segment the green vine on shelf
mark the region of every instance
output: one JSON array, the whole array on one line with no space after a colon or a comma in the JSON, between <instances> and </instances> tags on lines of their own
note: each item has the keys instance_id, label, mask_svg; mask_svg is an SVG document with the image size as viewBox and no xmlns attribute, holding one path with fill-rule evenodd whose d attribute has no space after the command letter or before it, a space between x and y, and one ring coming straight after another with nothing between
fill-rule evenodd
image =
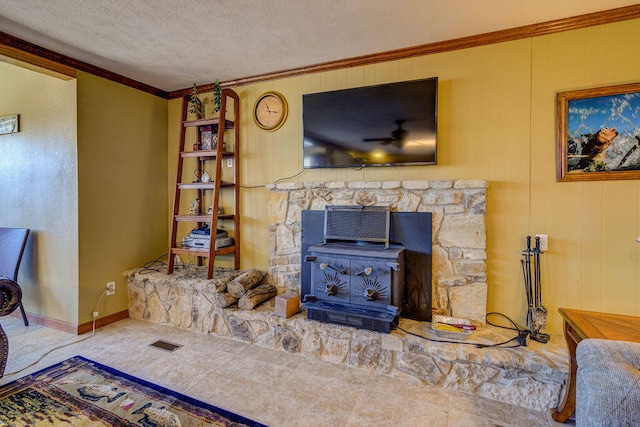
<instances>
[{"instance_id":1,"label":"green vine on shelf","mask_svg":"<svg viewBox=\"0 0 640 427\"><path fill-rule=\"evenodd\" d=\"M220 110L221 106L221 88L218 80L216 79L214 83L213 100L213 112L217 112Z\"/></svg>"},{"instance_id":2,"label":"green vine on shelf","mask_svg":"<svg viewBox=\"0 0 640 427\"><path fill-rule=\"evenodd\" d=\"M204 117L203 103L198 96L198 90L195 82L189 97L189 101L190 105L189 112L196 115L197 119L200 119Z\"/></svg>"}]
</instances>

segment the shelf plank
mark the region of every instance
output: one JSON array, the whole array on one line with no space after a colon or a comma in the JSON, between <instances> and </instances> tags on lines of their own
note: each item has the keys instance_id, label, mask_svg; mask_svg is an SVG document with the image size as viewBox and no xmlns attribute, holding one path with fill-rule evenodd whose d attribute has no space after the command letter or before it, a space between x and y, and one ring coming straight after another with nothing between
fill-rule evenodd
<instances>
[{"instance_id":1,"label":"shelf plank","mask_svg":"<svg viewBox=\"0 0 640 427\"><path fill-rule=\"evenodd\" d=\"M177 184L178 188L182 190L189 189L213 189L214 187L214 182L209 182L207 183L179 183Z\"/></svg>"},{"instance_id":2,"label":"shelf plank","mask_svg":"<svg viewBox=\"0 0 640 427\"><path fill-rule=\"evenodd\" d=\"M206 183L178 183L178 188L182 190L189 189L214 189L215 185L214 181ZM226 182L221 182L220 185L222 187L234 187L235 185L234 183Z\"/></svg>"},{"instance_id":3,"label":"shelf plank","mask_svg":"<svg viewBox=\"0 0 640 427\"><path fill-rule=\"evenodd\" d=\"M216 125L216 126L220 124L220 119L218 116L213 118L208 118L197 120L191 120L183 121L183 127L193 127L211 125ZM225 129L232 129L235 123L231 120L225 120Z\"/></svg>"},{"instance_id":4,"label":"shelf plank","mask_svg":"<svg viewBox=\"0 0 640 427\"><path fill-rule=\"evenodd\" d=\"M217 157L217 150L198 150L196 151L184 151L180 153L180 156L184 158L193 158L191 157L207 158L205 157L213 158ZM234 152L225 151L221 153L223 158L228 157L234 157Z\"/></svg>"},{"instance_id":5,"label":"shelf plank","mask_svg":"<svg viewBox=\"0 0 640 427\"><path fill-rule=\"evenodd\" d=\"M194 222L211 223L211 219L212 219L210 215L176 215L175 218L176 221L187 222ZM224 214L218 216L218 220L234 219L234 214Z\"/></svg>"},{"instance_id":6,"label":"shelf plank","mask_svg":"<svg viewBox=\"0 0 640 427\"><path fill-rule=\"evenodd\" d=\"M205 249L189 248L182 247L178 248L171 248L172 254L182 254L190 256L207 257L209 256L209 249ZM235 244L230 246L224 247L214 251L214 256L223 255L234 253L236 250Z\"/></svg>"}]
</instances>

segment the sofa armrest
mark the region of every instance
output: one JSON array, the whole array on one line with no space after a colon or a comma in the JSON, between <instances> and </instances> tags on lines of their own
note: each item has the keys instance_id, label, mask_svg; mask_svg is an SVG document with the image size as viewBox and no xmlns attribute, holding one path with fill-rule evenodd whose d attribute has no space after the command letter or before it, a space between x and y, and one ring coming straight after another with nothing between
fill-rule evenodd
<instances>
[{"instance_id":1,"label":"sofa armrest","mask_svg":"<svg viewBox=\"0 0 640 427\"><path fill-rule=\"evenodd\" d=\"M631 426L640 425L640 343L593 339L586 339L579 343L576 354L578 367L576 390L576 424L582 426Z\"/></svg>"}]
</instances>

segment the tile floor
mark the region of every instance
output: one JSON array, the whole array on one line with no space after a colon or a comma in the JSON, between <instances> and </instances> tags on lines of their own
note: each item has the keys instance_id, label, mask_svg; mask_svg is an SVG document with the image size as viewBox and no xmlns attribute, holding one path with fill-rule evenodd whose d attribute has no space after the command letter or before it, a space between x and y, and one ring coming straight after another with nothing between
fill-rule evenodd
<instances>
[{"instance_id":1,"label":"tile floor","mask_svg":"<svg viewBox=\"0 0 640 427\"><path fill-rule=\"evenodd\" d=\"M9 338L10 352L4 379L0 379L0 385L73 356L80 355L144 379L272 426L559 426L546 414L460 392L423 384L411 377L393 377L250 345L246 343L157 324L127 319L99 329L95 333L77 336L35 325L26 328L18 318L4 317L0 321ZM184 345L172 353L148 345L160 339ZM15 374L11 374L37 361L35 365Z\"/></svg>"}]
</instances>

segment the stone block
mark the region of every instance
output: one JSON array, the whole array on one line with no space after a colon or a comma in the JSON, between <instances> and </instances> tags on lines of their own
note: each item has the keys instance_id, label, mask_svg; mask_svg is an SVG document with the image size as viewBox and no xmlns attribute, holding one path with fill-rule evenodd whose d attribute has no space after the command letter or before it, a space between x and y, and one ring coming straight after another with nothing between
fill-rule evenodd
<instances>
[{"instance_id":1,"label":"stone block","mask_svg":"<svg viewBox=\"0 0 640 427\"><path fill-rule=\"evenodd\" d=\"M188 329L192 326L193 312L193 298L189 295L181 295L174 299L168 314L170 322L173 326L184 329Z\"/></svg>"},{"instance_id":2,"label":"stone block","mask_svg":"<svg viewBox=\"0 0 640 427\"><path fill-rule=\"evenodd\" d=\"M350 338L341 338L332 336L328 336L324 350L322 354L322 359L329 362L342 364L345 361L350 348Z\"/></svg>"},{"instance_id":3,"label":"stone block","mask_svg":"<svg viewBox=\"0 0 640 427\"><path fill-rule=\"evenodd\" d=\"M432 189L448 189L453 187L453 181L447 180L440 180L436 181L429 181L429 188Z\"/></svg>"},{"instance_id":4,"label":"stone block","mask_svg":"<svg viewBox=\"0 0 640 427\"><path fill-rule=\"evenodd\" d=\"M377 195L369 191L363 191L365 190L356 192L354 199L356 203L361 206L373 206L378 204Z\"/></svg>"},{"instance_id":5,"label":"stone block","mask_svg":"<svg viewBox=\"0 0 640 427\"><path fill-rule=\"evenodd\" d=\"M439 231L437 237L437 242L444 247L456 247L480 249L484 250L486 247L486 228L484 215L468 214L452 215L444 217Z\"/></svg>"},{"instance_id":6,"label":"stone block","mask_svg":"<svg viewBox=\"0 0 640 427\"><path fill-rule=\"evenodd\" d=\"M276 224L280 224L285 222L288 204L288 193L282 192L270 191L267 206L267 224L271 225Z\"/></svg>"},{"instance_id":7,"label":"stone block","mask_svg":"<svg viewBox=\"0 0 640 427\"><path fill-rule=\"evenodd\" d=\"M311 210L324 210L327 205L332 205L328 201L322 198L314 198L313 200L312 198L309 208Z\"/></svg>"},{"instance_id":8,"label":"stone block","mask_svg":"<svg viewBox=\"0 0 640 427\"><path fill-rule=\"evenodd\" d=\"M438 245L434 245L432 248L432 269L434 277L449 276L453 275L453 265L449 259L449 255L445 249Z\"/></svg>"},{"instance_id":9,"label":"stone block","mask_svg":"<svg viewBox=\"0 0 640 427\"><path fill-rule=\"evenodd\" d=\"M356 339L351 340L351 350L348 357L347 362L351 366L362 368L381 373L390 373L392 366L392 355L390 351L383 349L379 339Z\"/></svg>"},{"instance_id":10,"label":"stone block","mask_svg":"<svg viewBox=\"0 0 640 427\"><path fill-rule=\"evenodd\" d=\"M557 383L544 383L530 377L524 377L511 380L505 380L485 383L478 389L478 394L493 399L498 400L541 412L546 412L551 408L557 407L560 393L561 385Z\"/></svg>"},{"instance_id":11,"label":"stone block","mask_svg":"<svg viewBox=\"0 0 640 427\"><path fill-rule=\"evenodd\" d=\"M287 191L300 189L305 187L304 183L298 182L292 182L288 183L277 183L275 188L278 190L287 190Z\"/></svg>"},{"instance_id":12,"label":"stone block","mask_svg":"<svg viewBox=\"0 0 640 427\"><path fill-rule=\"evenodd\" d=\"M386 190L393 189L397 189L401 188L401 182L399 181L384 181L383 180L381 189L388 189Z\"/></svg>"},{"instance_id":13,"label":"stone block","mask_svg":"<svg viewBox=\"0 0 640 427\"><path fill-rule=\"evenodd\" d=\"M461 260L454 263L454 269L456 274L463 275L470 275L481 274L486 271L486 265L484 261Z\"/></svg>"},{"instance_id":14,"label":"stone block","mask_svg":"<svg viewBox=\"0 0 640 427\"><path fill-rule=\"evenodd\" d=\"M312 356L316 358L320 358L322 354L323 347L322 346L322 337L320 333L316 331L313 331L306 334L303 339L302 346L302 354Z\"/></svg>"},{"instance_id":15,"label":"stone block","mask_svg":"<svg viewBox=\"0 0 640 427\"><path fill-rule=\"evenodd\" d=\"M296 251L295 245L294 234L292 230L286 226L282 225L277 228L275 235L276 239L276 254L290 254Z\"/></svg>"},{"instance_id":16,"label":"stone block","mask_svg":"<svg viewBox=\"0 0 640 427\"><path fill-rule=\"evenodd\" d=\"M486 323L487 283L474 283L467 285L448 288L449 298L449 302L451 310L451 316L455 317L468 319L482 324Z\"/></svg>"},{"instance_id":17,"label":"stone block","mask_svg":"<svg viewBox=\"0 0 640 427\"><path fill-rule=\"evenodd\" d=\"M226 317L216 313L214 324L214 332L217 336L224 337L231 337L231 333L227 321Z\"/></svg>"},{"instance_id":18,"label":"stone block","mask_svg":"<svg viewBox=\"0 0 640 427\"><path fill-rule=\"evenodd\" d=\"M462 249L462 258L468 260L486 260L487 258L487 254L485 250L481 249L472 249L464 248L466 249Z\"/></svg>"},{"instance_id":19,"label":"stone block","mask_svg":"<svg viewBox=\"0 0 640 427\"><path fill-rule=\"evenodd\" d=\"M445 206L445 214L449 215L452 214L456 214L465 213L467 210L464 206L460 204L455 204L457 205L449 205Z\"/></svg>"},{"instance_id":20,"label":"stone block","mask_svg":"<svg viewBox=\"0 0 640 427\"><path fill-rule=\"evenodd\" d=\"M302 339L293 332L285 327L276 327L274 331L276 339L276 348L294 354L301 352L302 343Z\"/></svg>"},{"instance_id":21,"label":"stone block","mask_svg":"<svg viewBox=\"0 0 640 427\"><path fill-rule=\"evenodd\" d=\"M303 187L307 189L311 189L324 188L325 185L324 182L306 182L302 183Z\"/></svg>"},{"instance_id":22,"label":"stone block","mask_svg":"<svg viewBox=\"0 0 640 427\"><path fill-rule=\"evenodd\" d=\"M346 185L344 181L332 181L334 182L329 182L325 183L325 187L331 189L342 189L346 188Z\"/></svg>"},{"instance_id":23,"label":"stone block","mask_svg":"<svg viewBox=\"0 0 640 427\"><path fill-rule=\"evenodd\" d=\"M400 212L416 212L419 205L420 205L422 198L415 194L409 192L405 192L402 197L398 202L394 210Z\"/></svg>"},{"instance_id":24,"label":"stone block","mask_svg":"<svg viewBox=\"0 0 640 427\"><path fill-rule=\"evenodd\" d=\"M454 188L459 189L466 189L483 188L487 188L487 182L483 180L459 180L454 183Z\"/></svg>"},{"instance_id":25,"label":"stone block","mask_svg":"<svg viewBox=\"0 0 640 427\"><path fill-rule=\"evenodd\" d=\"M129 299L130 303L129 308L129 317L139 320L143 320L144 312L146 308L146 296L143 288L142 288L130 282L128 286L129 294Z\"/></svg>"},{"instance_id":26,"label":"stone block","mask_svg":"<svg viewBox=\"0 0 640 427\"><path fill-rule=\"evenodd\" d=\"M499 370L492 367L477 364L467 363L454 363L447 377L442 385L445 387L457 390L472 392L498 374Z\"/></svg>"},{"instance_id":27,"label":"stone block","mask_svg":"<svg viewBox=\"0 0 640 427\"><path fill-rule=\"evenodd\" d=\"M430 205L442 205L459 204L464 200L464 196L462 192L450 190L435 190L425 193L423 199L423 203Z\"/></svg>"},{"instance_id":28,"label":"stone block","mask_svg":"<svg viewBox=\"0 0 640 427\"><path fill-rule=\"evenodd\" d=\"M429 384L435 385L440 383L445 377L446 373L443 373L434 359L427 355L411 353L404 353L399 356L397 368L402 371L410 374Z\"/></svg>"},{"instance_id":29,"label":"stone block","mask_svg":"<svg viewBox=\"0 0 640 427\"><path fill-rule=\"evenodd\" d=\"M144 319L152 322L167 324L165 323L169 323L169 319L168 314L163 305L161 300L156 292L154 292L147 294L147 304L146 309L144 313Z\"/></svg>"},{"instance_id":30,"label":"stone block","mask_svg":"<svg viewBox=\"0 0 640 427\"><path fill-rule=\"evenodd\" d=\"M486 213L486 192L474 192L476 193L466 194L466 206L469 212L477 214L482 214Z\"/></svg>"},{"instance_id":31,"label":"stone block","mask_svg":"<svg viewBox=\"0 0 640 427\"><path fill-rule=\"evenodd\" d=\"M362 189L366 188L366 182L362 181L350 181L346 183L347 188L356 189Z\"/></svg>"},{"instance_id":32,"label":"stone block","mask_svg":"<svg viewBox=\"0 0 640 427\"><path fill-rule=\"evenodd\" d=\"M402 187L408 190L427 190L429 187L429 181L423 180L405 180L407 181L402 181Z\"/></svg>"},{"instance_id":33,"label":"stone block","mask_svg":"<svg viewBox=\"0 0 640 427\"><path fill-rule=\"evenodd\" d=\"M239 318L235 316L229 316L228 321L228 325L231 335L236 339L250 343L254 341L255 336L249 325L247 321Z\"/></svg>"},{"instance_id":34,"label":"stone block","mask_svg":"<svg viewBox=\"0 0 640 427\"><path fill-rule=\"evenodd\" d=\"M393 333L389 334L382 334L381 340L382 348L391 351L400 352L404 351L404 340L399 336Z\"/></svg>"}]
</instances>

